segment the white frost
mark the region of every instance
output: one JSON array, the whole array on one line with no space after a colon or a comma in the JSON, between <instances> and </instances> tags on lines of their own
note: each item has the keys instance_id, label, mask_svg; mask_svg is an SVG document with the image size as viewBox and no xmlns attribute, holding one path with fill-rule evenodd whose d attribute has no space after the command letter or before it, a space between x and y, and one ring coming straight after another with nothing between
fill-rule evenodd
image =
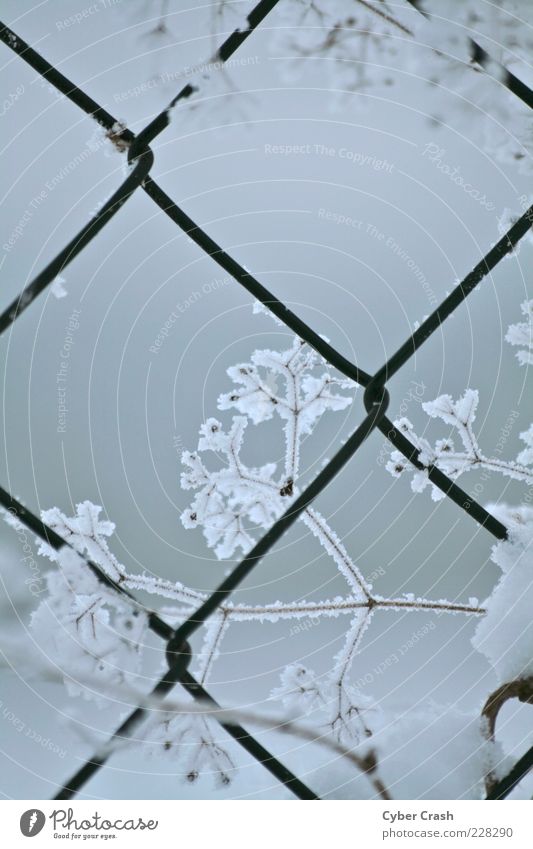
<instances>
[{"instance_id":1,"label":"white frost","mask_svg":"<svg viewBox=\"0 0 533 849\"><path fill-rule=\"evenodd\" d=\"M527 512L506 511L513 522L510 526L509 539L496 544L492 551L492 560L502 569L502 574L490 597L484 603L488 613L479 623L472 641L473 646L488 658L501 683L533 675L533 532L532 511L529 507Z\"/></svg>"}]
</instances>

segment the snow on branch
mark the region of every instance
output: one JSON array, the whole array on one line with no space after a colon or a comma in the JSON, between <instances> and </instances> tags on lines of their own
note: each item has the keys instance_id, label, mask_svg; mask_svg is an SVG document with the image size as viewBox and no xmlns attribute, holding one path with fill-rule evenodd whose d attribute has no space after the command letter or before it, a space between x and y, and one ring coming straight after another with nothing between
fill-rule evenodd
<instances>
[{"instance_id":1,"label":"snow on branch","mask_svg":"<svg viewBox=\"0 0 533 849\"><path fill-rule=\"evenodd\" d=\"M516 356L520 365L533 365L533 300L526 300L521 305L521 310L526 320L509 326L505 339L512 345L521 347L523 349L516 352ZM531 448L532 435L528 444Z\"/></svg>"},{"instance_id":2,"label":"snow on branch","mask_svg":"<svg viewBox=\"0 0 533 849\"><path fill-rule=\"evenodd\" d=\"M489 504L486 509L507 528L507 537L493 545L491 558L501 571L500 577L482 606L485 614L479 618L471 643L474 648L486 658L498 681L498 687L487 699L481 713L485 738L494 745L496 718L505 701L513 697L532 705L533 657L533 510L530 505L533 480L533 423L518 435L526 447L512 460L489 457L482 450L474 429L479 397L477 390L467 389L456 402L448 395L443 395L421 406L430 418L440 419L452 432L434 444L417 434L412 423L406 417L395 421L394 426L402 432L418 451L418 460L425 468L417 469L397 451L392 452L386 468L395 478L411 471L411 489L418 494L430 484L428 470L435 466L454 481L465 472L481 469L501 474L526 485L528 489L521 505ZM510 325L505 338L510 344L521 348L516 355L520 365L532 365L533 300L522 302L521 309L526 321ZM511 771L510 759L504 756L486 767L485 786L489 794L503 776ZM443 497L443 493L432 485L432 497L436 501ZM455 446L451 433L459 437L460 445Z\"/></svg>"}]
</instances>

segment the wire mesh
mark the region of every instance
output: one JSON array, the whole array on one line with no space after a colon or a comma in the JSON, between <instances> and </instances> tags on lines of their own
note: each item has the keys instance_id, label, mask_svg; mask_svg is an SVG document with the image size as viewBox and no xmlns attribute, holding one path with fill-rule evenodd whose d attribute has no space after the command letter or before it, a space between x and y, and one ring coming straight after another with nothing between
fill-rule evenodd
<instances>
[{"instance_id":1,"label":"wire mesh","mask_svg":"<svg viewBox=\"0 0 533 849\"><path fill-rule=\"evenodd\" d=\"M376 428L418 469L425 469L432 483L498 540L507 538L506 527L434 465L427 467L420 462L418 450L403 433L398 432L386 415L390 399L386 384L526 234L533 223L532 205L373 376L346 358L286 306L218 244L181 209L149 175L155 159L149 144L170 124L169 112L179 101L193 96L198 89L190 82L181 89L168 106L136 136L9 28L0 23L0 40L80 109L97 121L120 150L127 150L131 173L103 206L0 315L0 334L4 333L33 301L96 236L139 188L207 255L297 335L315 349L332 366L364 388L365 418L323 469L198 609L175 629L149 609L87 557L81 556L98 579L147 613L149 628L166 643L167 669L149 696L162 699L178 684L197 701L209 706L214 719L221 707L188 670L193 655L189 639L243 581L309 505L330 483ZM319 799L317 795L239 724L219 720L225 731L299 799ZM107 761L114 741L127 739L146 716L147 708L140 704L116 730L105 747L93 756L64 783L54 799L71 799ZM0 505L55 549L72 545L14 498L10 492L0 487ZM221 45L212 61L224 62L244 43L280 0L260 0L248 15L246 28L235 30ZM471 59L491 75L498 65L498 81L533 109L533 91L493 59L475 41L471 41ZM504 799L533 766L533 746L492 790L487 799ZM368 763L369 773L376 765Z\"/></svg>"}]
</instances>

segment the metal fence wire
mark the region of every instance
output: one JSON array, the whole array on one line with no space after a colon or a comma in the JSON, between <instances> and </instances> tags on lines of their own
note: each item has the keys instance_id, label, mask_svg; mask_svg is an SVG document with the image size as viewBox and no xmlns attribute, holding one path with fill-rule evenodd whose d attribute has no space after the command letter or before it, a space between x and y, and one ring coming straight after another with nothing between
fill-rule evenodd
<instances>
[{"instance_id":1,"label":"metal fence wire","mask_svg":"<svg viewBox=\"0 0 533 849\"><path fill-rule=\"evenodd\" d=\"M139 188L208 256L339 371L363 387L366 414L360 424L325 467L190 618L174 629L155 612L147 610L150 629L166 643L167 670L152 690L151 696L162 699L178 684L195 700L210 707L214 719L222 708L188 670L192 655L189 639L242 582L308 506L327 486L376 428L417 468L424 469L417 450L386 416L390 395L385 385L524 236L533 224L532 205L377 372L371 375L339 353L223 249L177 205L149 175L155 159L149 144L169 125L169 109L194 95L198 87L188 82L165 109L136 136L45 59L14 32L0 22L0 39L50 84L102 126L116 146L127 153L131 172L106 203L0 315L0 334L5 332L34 300L59 275L111 219ZM222 718L218 720L225 731L299 799L319 799L317 795L240 725ZM92 757L67 780L54 799L71 799L106 762L115 741L127 739L146 716L148 710L140 705L126 718L101 751ZM506 527L435 466L426 469L431 482L494 537L504 539L507 535ZM506 87L533 109L533 91L471 41L471 61ZM220 46L212 61L225 62L247 40L280 0L259 0L247 17L247 27L235 30ZM55 549L70 544L14 498L10 492L0 487L0 505ZM495 786L486 799L504 799L533 766L533 746ZM82 558L99 580L135 601L134 596L87 558ZM367 771L371 773L377 766L369 762ZM408 0L415 9L419 3Z\"/></svg>"}]
</instances>

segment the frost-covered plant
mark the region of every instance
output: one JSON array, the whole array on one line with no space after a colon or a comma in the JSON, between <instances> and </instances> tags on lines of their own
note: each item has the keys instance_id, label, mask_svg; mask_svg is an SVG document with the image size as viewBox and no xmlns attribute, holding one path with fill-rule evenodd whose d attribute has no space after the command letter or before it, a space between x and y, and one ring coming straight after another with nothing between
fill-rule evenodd
<instances>
[{"instance_id":1,"label":"frost-covered plant","mask_svg":"<svg viewBox=\"0 0 533 849\"><path fill-rule=\"evenodd\" d=\"M531 86L531 72L528 59L533 43L530 25L531 7L527 0L501 0L497 3L485 3L472 0L458 4L451 0L425 0L423 7L429 15L426 21L417 31L414 62L417 69L432 87L432 113L435 124L448 124L461 131L465 130L471 140L476 142L491 159L507 165L517 165L520 172L532 174L531 111L502 85L502 66ZM502 65L490 65L482 73L480 65L471 60L471 39L487 51L490 57ZM423 48L424 43L432 47L429 52Z\"/></svg>"},{"instance_id":2,"label":"frost-covered plant","mask_svg":"<svg viewBox=\"0 0 533 849\"><path fill-rule=\"evenodd\" d=\"M395 477L400 477L405 471L412 471L411 489L416 493L422 492L430 482L427 471L429 467L436 466L453 480L457 480L463 473L476 469L483 469L496 472L531 485L533 481L533 427L519 435L528 447L520 452L516 460L507 461L486 456L481 449L473 429L479 398L477 390L467 389L461 398L455 402L449 395L443 395L430 402L423 402L422 407L429 417L440 419L457 433L462 443L462 450L456 450L454 440L449 436L439 440L432 447L428 440L417 435L411 421L404 417L393 422L395 426L419 451L418 461L426 468L422 470L416 468L398 451L393 452L385 468ZM445 493L432 484L432 500L439 500L445 497Z\"/></svg>"},{"instance_id":3,"label":"frost-covered plant","mask_svg":"<svg viewBox=\"0 0 533 849\"><path fill-rule=\"evenodd\" d=\"M533 510L529 505L533 480L533 423L518 435L525 445L514 460L488 457L482 450L474 431L474 424L479 398L477 390L467 389L459 400L455 401L448 395L443 395L430 402L423 403L422 407L429 417L441 419L459 437L463 449L456 449L450 434L433 445L426 439L417 435L413 424L406 417L395 421L394 425L418 450L418 461L424 468L416 468L397 451L392 452L386 468L396 478L412 472L411 489L420 494L430 483L433 500L439 500L444 495L428 478L429 467L436 467L455 480L468 471L496 472L526 484L528 488L524 503L514 507L504 504L488 504L487 508L507 529L507 538L494 544L490 558L501 569L501 575L490 595L483 603L485 614L479 622L472 640L473 647L486 657L499 682L498 689L488 697L483 712L486 738L494 742L497 715L507 700L514 697L533 705L533 516ZM505 337L510 344L523 348L516 354L520 365L531 365L533 301L526 301L520 306L527 321L511 325ZM486 787L489 792L498 780L498 769L491 767L486 777Z\"/></svg>"},{"instance_id":4,"label":"frost-covered plant","mask_svg":"<svg viewBox=\"0 0 533 849\"><path fill-rule=\"evenodd\" d=\"M181 515L184 527L202 529L208 544L221 560L247 553L255 541L284 512L306 483L300 460L303 440L315 438L323 417L348 408L355 388L351 382L334 374L332 367L299 338L291 339L283 351L256 350L249 361L227 369L234 388L218 397L219 411L235 409L238 413L226 429L219 420L211 417L201 426L197 451L183 453L182 487L196 491L191 504ZM57 551L43 542L40 551L59 567L48 576L48 589L32 619L49 661L62 671L69 694L102 701L109 689L144 692L143 664L147 662L144 639L147 609L100 582L79 557L84 554L125 590L140 590L171 600L157 611L173 628L190 615L204 602L207 595L178 583L151 576L130 574L108 547L115 525L100 518L101 509L88 501L78 505L76 516L69 518L56 508L43 512L42 519L74 548ZM410 593L387 599L376 592L325 517L313 507L308 507L300 518L347 584L346 593L327 600L280 600L259 604L239 603L229 600L221 604L205 625L203 643L196 652L196 674L202 684L208 682L228 627L245 621L268 622L348 617L343 647L331 661L329 670L320 676L300 663L288 663L281 671L281 685L271 693L272 703L280 705L292 721L307 717L317 727L317 736L360 753L361 763L372 764L371 775L377 774L383 728L399 727L400 718L384 714L372 698L356 686L351 673L363 636L376 612L421 611L482 616L485 610L474 598L464 602L419 598ZM176 759L188 780L193 781L203 772L214 774L221 785L229 783L235 771L235 760L212 717L158 711L147 721L143 735L149 752ZM245 463L242 456L249 427L260 427L269 420L279 421L286 442L282 460L256 466ZM209 456L217 458L216 469L204 459Z\"/></svg>"},{"instance_id":5,"label":"frost-covered plant","mask_svg":"<svg viewBox=\"0 0 533 849\"><path fill-rule=\"evenodd\" d=\"M492 512L499 516L509 529L509 538L494 545L491 558L500 568L501 576L489 599L485 603L487 614L478 625L472 642L475 648L487 657L497 676L500 683L533 676L533 556L533 509L526 506L514 509L489 505Z\"/></svg>"},{"instance_id":6,"label":"frost-covered plant","mask_svg":"<svg viewBox=\"0 0 533 849\"><path fill-rule=\"evenodd\" d=\"M37 637L40 650L49 661L57 662L64 676L65 684L70 695L80 695L87 699L94 699L101 704L106 702L105 692L121 685L134 683L140 671L141 651L147 624L147 614L131 607L122 595L104 585L74 550L65 547L52 558L58 563L59 569L47 573L47 597L32 615L31 625ZM87 685L87 681L94 681L94 686Z\"/></svg>"},{"instance_id":7,"label":"frost-covered plant","mask_svg":"<svg viewBox=\"0 0 533 849\"><path fill-rule=\"evenodd\" d=\"M41 541L38 553L49 558L58 567L46 575L47 591L31 619L31 627L47 665L56 668L62 675L69 695L93 700L103 708L115 694L143 694L143 668L148 609L103 583L79 555L85 555L111 579L127 590L140 590L171 599L178 604L161 608L161 614L170 625L175 626L194 611L206 596L185 586L146 575L130 575L109 549L107 540L114 532L114 523L100 519L101 508L87 501L77 505L76 516L67 518L57 507L41 512L42 519L70 545L57 550ZM157 721L149 720L145 735L147 752L159 751L179 761L187 780L195 781L201 769L208 768L221 784L228 783L233 764L231 757L217 741L218 724L208 717L168 716L159 712ZM4 517L13 525L11 513Z\"/></svg>"}]
</instances>

